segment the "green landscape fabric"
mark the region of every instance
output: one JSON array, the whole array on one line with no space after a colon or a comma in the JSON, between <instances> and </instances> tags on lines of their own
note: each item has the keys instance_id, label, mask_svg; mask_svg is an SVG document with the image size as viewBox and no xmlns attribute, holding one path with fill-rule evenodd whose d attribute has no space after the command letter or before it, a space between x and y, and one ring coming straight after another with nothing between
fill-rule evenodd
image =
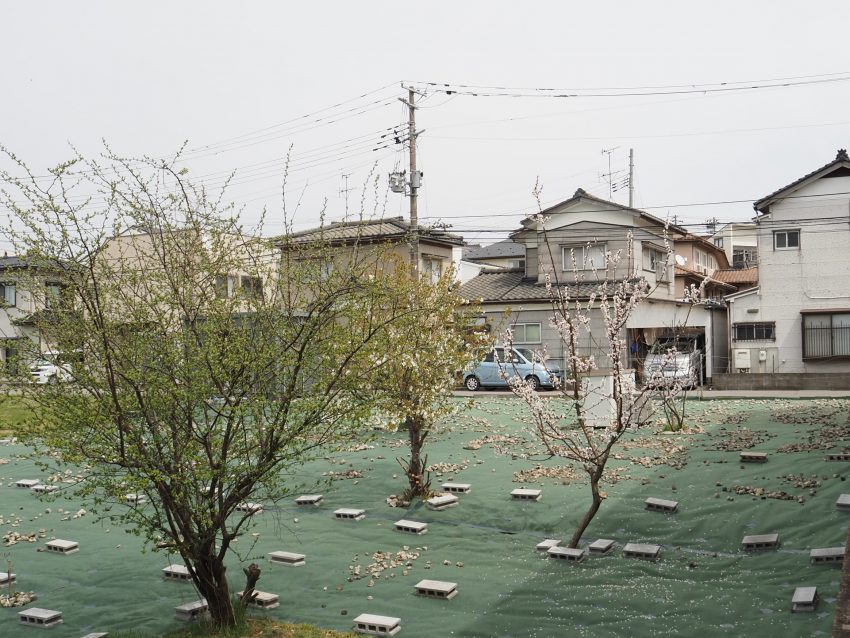
<instances>
[{"instance_id":1,"label":"green landscape fabric","mask_svg":"<svg viewBox=\"0 0 850 638\"><path fill-rule=\"evenodd\" d=\"M234 592L244 584L241 568L256 560L264 570L257 588L280 595L280 608L251 614L345 630L361 612L401 617L402 636L686 636L699 635L794 636L829 635L840 576L839 566L809 564L809 549L844 545L850 514L835 509L838 496L850 490L850 463L825 461L826 452L841 449L850 434L850 402L842 400L793 401L763 400L689 402L689 424L703 433L661 434L658 426L628 434L619 459L611 462L620 480L602 485L608 496L582 541L582 546L602 537L618 543L608 556L588 556L580 565L547 558L534 548L544 538L568 539L589 502L589 488L581 472L524 483L513 482L515 471L567 465L562 459L523 458L535 451L524 404L508 397L477 399L474 408L446 422L427 444L428 462L463 466L433 476L435 488L450 478L473 485L457 506L437 513L417 504L406 510L387 506L385 498L404 489L403 474L396 460L407 452L404 433L375 433L367 449L337 453L305 465L292 494L254 517L257 525L235 544L244 555L230 557L229 572ZM84 506L72 497L40 498L13 483L24 478L46 478L19 444L0 446L0 485L2 532L33 533L45 527L48 538L4 548L18 577L17 589L37 592L36 606L63 611L65 623L49 630L51 635L77 637L93 631L133 631L143 635L161 635L185 626L174 618L174 606L198 599L192 585L163 581L160 570L178 558L142 551L141 540L87 514L63 521ZM367 575L373 552L401 552L405 546L419 555L410 566L387 569L371 584L369 577L348 581L356 564ZM415 596L414 585L423 578L457 582L459 594L450 601ZM791 614L791 598L797 586L817 586L821 600L816 613ZM780 534L781 549L748 554L740 549L744 534ZM18 625L18 609L0 609L0 637L33 636L42 630ZM622 546L629 541L662 545L661 558L655 562L623 557ZM80 542L80 552L62 557L37 550L52 536ZM305 567L269 566L265 555L273 550L306 553ZM417 536L394 531L393 522L402 518L429 522L428 534ZM643 501L650 496L680 501L677 514L646 511ZM793 501L734 493L735 485L789 493ZM768 463L739 463L740 443L770 454ZM543 489L540 502L515 502L508 494L518 486ZM339 507L365 508L364 521L335 520L332 512ZM315 491L326 497L321 507L295 506L294 496ZM463 449L486 434L522 439ZM324 485L328 473L353 471L363 474ZM803 444L795 451L778 451L789 444ZM817 483L801 488L800 475Z\"/></svg>"}]
</instances>

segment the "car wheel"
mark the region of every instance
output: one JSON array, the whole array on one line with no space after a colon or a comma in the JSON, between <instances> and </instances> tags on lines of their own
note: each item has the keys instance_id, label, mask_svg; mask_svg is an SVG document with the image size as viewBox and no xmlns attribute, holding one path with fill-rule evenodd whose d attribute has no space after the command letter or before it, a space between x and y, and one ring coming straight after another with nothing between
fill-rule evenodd
<instances>
[{"instance_id":1,"label":"car wheel","mask_svg":"<svg viewBox=\"0 0 850 638\"><path fill-rule=\"evenodd\" d=\"M525 381L529 383L531 387L534 391L539 391L541 387L541 383L539 379L536 375L530 375L525 378Z\"/></svg>"},{"instance_id":2,"label":"car wheel","mask_svg":"<svg viewBox=\"0 0 850 638\"><path fill-rule=\"evenodd\" d=\"M467 377L464 384L467 390L472 391L476 391L481 388L481 384L479 380L476 376L472 375Z\"/></svg>"}]
</instances>

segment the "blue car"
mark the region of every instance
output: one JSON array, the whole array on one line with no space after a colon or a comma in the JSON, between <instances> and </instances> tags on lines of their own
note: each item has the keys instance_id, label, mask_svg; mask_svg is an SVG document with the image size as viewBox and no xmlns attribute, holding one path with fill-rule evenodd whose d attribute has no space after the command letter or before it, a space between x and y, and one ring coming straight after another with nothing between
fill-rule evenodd
<instances>
[{"instance_id":1,"label":"blue car","mask_svg":"<svg viewBox=\"0 0 850 638\"><path fill-rule=\"evenodd\" d=\"M508 378L518 376L528 381L535 390L555 387L556 379L559 383L563 382L563 374L559 367L553 364L536 361L533 352L526 348L514 348L509 350L502 347L496 347L488 353L484 360L475 364L464 372L463 382L466 390L475 391L483 387L507 387L508 383L505 374Z\"/></svg>"}]
</instances>

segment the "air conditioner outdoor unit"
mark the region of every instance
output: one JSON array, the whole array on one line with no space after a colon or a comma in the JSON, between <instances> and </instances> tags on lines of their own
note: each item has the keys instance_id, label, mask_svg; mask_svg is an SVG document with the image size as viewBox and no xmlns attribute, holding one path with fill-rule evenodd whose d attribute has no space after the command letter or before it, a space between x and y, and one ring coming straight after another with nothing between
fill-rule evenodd
<instances>
[{"instance_id":1,"label":"air conditioner outdoor unit","mask_svg":"<svg viewBox=\"0 0 850 638\"><path fill-rule=\"evenodd\" d=\"M739 370L749 370L751 367L751 353L749 349L735 349L733 352L734 362L735 368Z\"/></svg>"}]
</instances>

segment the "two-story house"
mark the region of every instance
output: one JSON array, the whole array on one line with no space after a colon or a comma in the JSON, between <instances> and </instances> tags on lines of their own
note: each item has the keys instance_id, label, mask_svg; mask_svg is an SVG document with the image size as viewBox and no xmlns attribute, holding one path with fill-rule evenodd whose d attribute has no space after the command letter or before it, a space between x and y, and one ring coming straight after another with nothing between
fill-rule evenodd
<instances>
[{"instance_id":1,"label":"two-story house","mask_svg":"<svg viewBox=\"0 0 850 638\"><path fill-rule=\"evenodd\" d=\"M587 300L598 288L597 269L604 269L605 252L620 252L622 258L615 272L610 273L610 280L623 280L637 271L646 278L652 288L651 296L629 317L623 338L644 348L660 336L674 331L695 334L707 354L704 373L710 378L713 370L715 324L722 327L720 337L725 352L725 314L717 321L711 308L703 306L693 308L677 294L673 261L668 248L689 235L684 229L640 210L598 198L579 188L572 197L543 211L541 216L524 220L521 229L512 234L513 241L525 247L525 268L509 268L484 271L461 287L462 296L481 301L486 322L497 335L511 327L515 344L545 351L549 358L564 362L564 345L551 324L553 312L547 281L568 286L573 298ZM580 345L583 354L600 357L604 350L604 325L597 307L590 314L590 333ZM700 250L718 260L714 245L699 239ZM575 285L574 262L582 282Z\"/></svg>"},{"instance_id":2,"label":"two-story house","mask_svg":"<svg viewBox=\"0 0 850 638\"><path fill-rule=\"evenodd\" d=\"M771 374L791 373L797 376L784 379L783 383L804 387L807 379L817 376L820 387L828 387L828 377L845 378L850 369L850 156L841 148L834 160L755 202L759 263L757 286L728 296L734 371Z\"/></svg>"},{"instance_id":3,"label":"two-story house","mask_svg":"<svg viewBox=\"0 0 850 638\"><path fill-rule=\"evenodd\" d=\"M386 250L394 253L400 260L407 261L410 257L410 244L412 236L409 223L400 217L335 222L319 227L292 233L276 242L279 249L283 251L298 249L300 258L325 260L321 268L328 269L343 268L356 251L371 251L379 258ZM460 250L464 243L461 236L436 229L418 228L417 235L418 270L424 278L435 281L459 260ZM309 248L314 245L323 247L324 254L319 254Z\"/></svg>"},{"instance_id":4,"label":"two-story house","mask_svg":"<svg viewBox=\"0 0 850 638\"><path fill-rule=\"evenodd\" d=\"M31 260L17 256L2 256L0 260L0 341L0 357L3 367L3 374L17 375L23 372L21 367L26 361L21 360L51 350L50 344L46 343L35 326L34 318L36 314L50 310L51 305L61 302L63 292L60 276L53 274L51 269L35 267ZM33 286L38 286L44 289L34 292Z\"/></svg>"}]
</instances>

